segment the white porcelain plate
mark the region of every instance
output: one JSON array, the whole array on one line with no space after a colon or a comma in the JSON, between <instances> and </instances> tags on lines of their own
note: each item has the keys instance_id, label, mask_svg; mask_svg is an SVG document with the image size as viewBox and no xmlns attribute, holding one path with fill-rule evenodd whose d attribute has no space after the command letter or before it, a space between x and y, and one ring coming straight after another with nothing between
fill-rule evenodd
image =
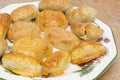
<instances>
[{"instance_id":1,"label":"white porcelain plate","mask_svg":"<svg viewBox=\"0 0 120 80\"><path fill-rule=\"evenodd\" d=\"M117 54L117 50L113 34L111 28L104 23L98 19L95 19L94 22L96 24L101 28L104 30L103 39L101 42L106 48L107 49L107 53L102 57L101 58L96 60L85 69L81 70L81 67L76 65L70 64L69 65L67 69L65 70L65 74L59 76L53 77L44 78L40 77L28 78L30 77L25 77L18 75L15 74L10 72L11 71L4 69L0 64L0 80L90 80L97 79L102 73L106 71L115 58L116 58ZM10 13L11 13L11 11L20 6L28 4L34 4L37 8L39 2L29 2L25 3L17 3L9 5L1 9L0 8L0 13L5 13L3 12ZM107 41L109 42L106 42Z\"/></svg>"}]
</instances>

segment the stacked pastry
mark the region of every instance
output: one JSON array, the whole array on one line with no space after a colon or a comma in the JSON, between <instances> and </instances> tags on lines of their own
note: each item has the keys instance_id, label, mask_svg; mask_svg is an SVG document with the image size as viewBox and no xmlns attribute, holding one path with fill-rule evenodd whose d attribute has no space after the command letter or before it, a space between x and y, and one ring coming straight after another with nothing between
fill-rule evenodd
<instances>
[{"instance_id":1,"label":"stacked pastry","mask_svg":"<svg viewBox=\"0 0 120 80\"><path fill-rule=\"evenodd\" d=\"M75 8L70 4L69 0L41 0L38 6L38 10L35 5L30 4L21 6L13 10L11 14L1 13L0 16L0 56L2 56L2 66L5 68L9 69L17 74L24 75L22 76L34 77L42 75L49 76L55 76L63 74L69 63L76 64L74 65L86 63L105 54L106 50L104 46L100 43L95 41L98 39L102 36L104 31L92 22L96 17L96 11L94 8L90 7L81 7ZM9 53L5 54L8 47L6 40L7 39L13 44L12 49ZM68 25L68 23L71 30L72 31L67 31ZM53 49L55 48L59 49L59 50L55 52ZM9 25L12 24L11 26Z\"/></svg>"}]
</instances>

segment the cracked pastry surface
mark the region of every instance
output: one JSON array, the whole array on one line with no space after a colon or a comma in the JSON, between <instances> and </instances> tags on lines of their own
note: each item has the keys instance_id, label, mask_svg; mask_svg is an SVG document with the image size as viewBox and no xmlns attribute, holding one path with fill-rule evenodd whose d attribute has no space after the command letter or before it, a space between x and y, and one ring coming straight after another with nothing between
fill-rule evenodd
<instances>
[{"instance_id":1,"label":"cracked pastry surface","mask_svg":"<svg viewBox=\"0 0 120 80\"><path fill-rule=\"evenodd\" d=\"M48 28L45 32L45 35L46 39L47 39L52 43L54 47L62 50L71 51L72 49L80 44L80 40L71 32L69 32L59 27L52 27Z\"/></svg>"},{"instance_id":2,"label":"cracked pastry surface","mask_svg":"<svg viewBox=\"0 0 120 80\"><path fill-rule=\"evenodd\" d=\"M71 62L75 64L81 64L86 63L90 61L99 57L100 57L106 53L106 49L101 43L92 41L85 41L83 42L77 47L71 51Z\"/></svg>"},{"instance_id":3,"label":"cracked pastry surface","mask_svg":"<svg viewBox=\"0 0 120 80\"><path fill-rule=\"evenodd\" d=\"M64 51L57 51L51 55L47 57L46 58L43 62L42 65L42 75L49 76L56 76L64 73L64 71L68 65L70 61L70 54L68 52Z\"/></svg>"},{"instance_id":4,"label":"cracked pastry surface","mask_svg":"<svg viewBox=\"0 0 120 80\"><path fill-rule=\"evenodd\" d=\"M68 24L68 22L66 16L60 11L44 10L43 11L39 13L38 18L37 16L35 23L36 21L36 23L40 28L43 32L44 31L49 27L53 27L57 26L62 28L66 28Z\"/></svg>"},{"instance_id":5,"label":"cracked pastry surface","mask_svg":"<svg viewBox=\"0 0 120 80\"><path fill-rule=\"evenodd\" d=\"M29 5L24 5L13 10L11 13L12 18L14 22L19 21L30 21L32 19L36 18L39 13L38 9L33 5L31 4L27 4Z\"/></svg>"},{"instance_id":6,"label":"cracked pastry surface","mask_svg":"<svg viewBox=\"0 0 120 80\"><path fill-rule=\"evenodd\" d=\"M84 40L92 40L96 41L97 40L101 37L102 37L104 31L102 30L104 29L99 28L99 27L92 23L75 23L71 24L71 29L75 35L76 35L80 38Z\"/></svg>"},{"instance_id":7,"label":"cracked pastry surface","mask_svg":"<svg viewBox=\"0 0 120 80\"><path fill-rule=\"evenodd\" d=\"M94 8L87 6L82 6L84 7L80 7L73 9L69 10L66 14L68 20L70 24L77 22L92 22L96 17L96 10Z\"/></svg>"},{"instance_id":8,"label":"cracked pastry surface","mask_svg":"<svg viewBox=\"0 0 120 80\"><path fill-rule=\"evenodd\" d=\"M36 36L40 35L41 32L38 26L35 24L31 22L20 21L16 21L18 22L15 22L11 28L9 28L7 35L8 39L14 42L18 40L23 37L27 37L25 36L29 37L32 37L33 35Z\"/></svg>"},{"instance_id":9,"label":"cracked pastry surface","mask_svg":"<svg viewBox=\"0 0 120 80\"><path fill-rule=\"evenodd\" d=\"M9 54L5 54L2 58L2 65L3 67L8 69L17 74L23 75L24 76L33 77L40 76L41 70L40 64L33 58L22 54L16 53L7 53Z\"/></svg>"},{"instance_id":10,"label":"cracked pastry surface","mask_svg":"<svg viewBox=\"0 0 120 80\"><path fill-rule=\"evenodd\" d=\"M52 52L52 46L49 41L48 41L44 39L39 36L35 36L37 37L26 37L22 38L14 43L12 48L12 52L14 52L24 54L30 56L34 58L40 63L41 63L44 57L49 56Z\"/></svg>"},{"instance_id":11,"label":"cracked pastry surface","mask_svg":"<svg viewBox=\"0 0 120 80\"><path fill-rule=\"evenodd\" d=\"M46 9L53 10L59 10L65 12L71 8L72 6L69 1L70 0L41 0L41 2L39 4L39 9L42 10Z\"/></svg>"}]
</instances>

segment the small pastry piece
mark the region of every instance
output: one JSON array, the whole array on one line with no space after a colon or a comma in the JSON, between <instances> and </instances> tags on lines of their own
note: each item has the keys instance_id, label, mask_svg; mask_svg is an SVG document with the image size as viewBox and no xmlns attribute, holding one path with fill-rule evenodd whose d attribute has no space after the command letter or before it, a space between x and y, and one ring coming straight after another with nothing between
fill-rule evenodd
<instances>
[{"instance_id":1,"label":"small pastry piece","mask_svg":"<svg viewBox=\"0 0 120 80\"><path fill-rule=\"evenodd\" d=\"M33 58L22 54L16 53L7 53L9 54L5 54L2 58L2 66L8 69L17 74L23 75L24 76L33 77L40 76L41 70L40 64Z\"/></svg>"},{"instance_id":2,"label":"small pastry piece","mask_svg":"<svg viewBox=\"0 0 120 80\"><path fill-rule=\"evenodd\" d=\"M64 73L64 71L68 65L70 61L70 54L68 52L64 51L56 51L55 53L49 56L43 61L42 66L42 75L47 76L56 76Z\"/></svg>"},{"instance_id":3,"label":"small pastry piece","mask_svg":"<svg viewBox=\"0 0 120 80\"><path fill-rule=\"evenodd\" d=\"M70 0L41 0L39 4L39 9L42 10L46 9L53 10L59 10L65 12L71 8L72 8L72 6L69 1Z\"/></svg>"},{"instance_id":4,"label":"small pastry piece","mask_svg":"<svg viewBox=\"0 0 120 80\"><path fill-rule=\"evenodd\" d=\"M106 49L105 48L101 43L90 41L86 41L82 43L77 47L71 51L71 62L75 64L81 64L86 63L90 61L99 57L100 57L106 53Z\"/></svg>"},{"instance_id":5,"label":"small pastry piece","mask_svg":"<svg viewBox=\"0 0 120 80\"><path fill-rule=\"evenodd\" d=\"M0 38L5 38L6 36L6 34L11 23L12 23L12 19L10 15L6 13L0 13Z\"/></svg>"},{"instance_id":6,"label":"small pastry piece","mask_svg":"<svg viewBox=\"0 0 120 80\"><path fill-rule=\"evenodd\" d=\"M8 30L8 34L7 35L8 39L14 42L18 40L23 37L27 36L28 37L36 36L40 35L40 31L39 27L35 24L31 22L19 21L18 21L14 23L12 27Z\"/></svg>"},{"instance_id":7,"label":"small pastry piece","mask_svg":"<svg viewBox=\"0 0 120 80\"><path fill-rule=\"evenodd\" d=\"M73 33L79 37L80 39L80 37L85 35L86 33L86 23L84 23L78 22L80 23L77 22L72 24L70 25L72 26L70 26Z\"/></svg>"},{"instance_id":8,"label":"small pastry piece","mask_svg":"<svg viewBox=\"0 0 120 80\"><path fill-rule=\"evenodd\" d=\"M8 48L8 45L6 40L2 38L0 38L0 57L3 55Z\"/></svg>"},{"instance_id":9,"label":"small pastry piece","mask_svg":"<svg viewBox=\"0 0 120 80\"><path fill-rule=\"evenodd\" d=\"M70 51L75 47L79 45L80 41L74 34L63 29L59 27L49 27L45 32L45 36L53 45L55 47L62 50Z\"/></svg>"},{"instance_id":10,"label":"small pastry piece","mask_svg":"<svg viewBox=\"0 0 120 80\"><path fill-rule=\"evenodd\" d=\"M104 29L99 28L99 27L92 23L74 23L71 25L71 29L75 35L76 35L80 38L84 40L94 40L95 41L99 39L102 35L104 31L102 30Z\"/></svg>"},{"instance_id":11,"label":"small pastry piece","mask_svg":"<svg viewBox=\"0 0 120 80\"><path fill-rule=\"evenodd\" d=\"M73 9L69 11L68 11L66 15L70 24L77 22L91 22L95 19L96 15L96 10L94 8L90 7L78 7L80 8Z\"/></svg>"},{"instance_id":12,"label":"small pastry piece","mask_svg":"<svg viewBox=\"0 0 120 80\"><path fill-rule=\"evenodd\" d=\"M50 42L44 39L39 36L35 36L37 37L26 37L22 38L14 43L12 48L12 52L14 52L24 54L30 56L34 58L40 63L42 62L43 58L44 58L52 53L52 47L50 43L48 43Z\"/></svg>"},{"instance_id":13,"label":"small pastry piece","mask_svg":"<svg viewBox=\"0 0 120 80\"><path fill-rule=\"evenodd\" d=\"M88 39L91 40L98 40L102 35L104 31L102 30L104 29L101 29L97 26L93 25L95 24L87 24L86 27L86 34Z\"/></svg>"},{"instance_id":14,"label":"small pastry piece","mask_svg":"<svg viewBox=\"0 0 120 80\"><path fill-rule=\"evenodd\" d=\"M36 24L39 25L40 29L43 31L47 29L49 27L53 27L57 26L62 28L66 28L68 23L68 22L64 14L60 11L44 10L41 12L40 13L37 18L36 20Z\"/></svg>"},{"instance_id":15,"label":"small pastry piece","mask_svg":"<svg viewBox=\"0 0 120 80\"><path fill-rule=\"evenodd\" d=\"M32 19L36 18L39 12L35 6L31 4L27 4L29 5L25 5L17 8L12 11L11 15L12 17L14 22L19 21L30 21Z\"/></svg>"}]
</instances>

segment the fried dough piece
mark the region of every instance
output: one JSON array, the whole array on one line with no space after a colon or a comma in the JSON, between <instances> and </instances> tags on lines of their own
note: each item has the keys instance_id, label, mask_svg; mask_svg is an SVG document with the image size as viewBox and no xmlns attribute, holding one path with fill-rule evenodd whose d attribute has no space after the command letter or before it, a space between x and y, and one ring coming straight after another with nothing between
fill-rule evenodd
<instances>
[{"instance_id":1,"label":"fried dough piece","mask_svg":"<svg viewBox=\"0 0 120 80\"><path fill-rule=\"evenodd\" d=\"M36 18L39 12L35 6L31 4L27 4L29 5L25 5L17 8L12 11L11 15L12 17L14 22L19 21L30 21L32 19Z\"/></svg>"},{"instance_id":2,"label":"fried dough piece","mask_svg":"<svg viewBox=\"0 0 120 80\"><path fill-rule=\"evenodd\" d=\"M8 69L17 74L23 75L24 76L33 77L40 76L41 70L40 64L33 58L22 54L16 53L7 53L9 54L5 54L2 58L2 66Z\"/></svg>"},{"instance_id":3,"label":"fried dough piece","mask_svg":"<svg viewBox=\"0 0 120 80\"><path fill-rule=\"evenodd\" d=\"M65 12L71 8L72 8L72 6L69 1L70 0L41 0L39 4L39 9L44 10L44 9L55 10L59 10Z\"/></svg>"},{"instance_id":4,"label":"fried dough piece","mask_svg":"<svg viewBox=\"0 0 120 80\"><path fill-rule=\"evenodd\" d=\"M99 27L92 23L74 23L71 25L71 29L75 35L76 35L80 38L84 40L94 40L95 41L99 39L102 35L104 31L102 30L104 29L99 28Z\"/></svg>"},{"instance_id":5,"label":"fried dough piece","mask_svg":"<svg viewBox=\"0 0 120 80\"><path fill-rule=\"evenodd\" d=\"M71 62L75 64L82 64L90 61L99 57L100 57L106 53L106 49L105 48L101 43L90 41L86 41L82 43L77 47L71 51Z\"/></svg>"},{"instance_id":6,"label":"fried dough piece","mask_svg":"<svg viewBox=\"0 0 120 80\"><path fill-rule=\"evenodd\" d=\"M22 38L14 43L12 48L12 52L14 52L24 54L30 56L34 58L40 63L42 62L43 58L44 58L52 53L52 46L49 41L48 41L44 39L39 36L37 37L26 37Z\"/></svg>"},{"instance_id":7,"label":"fried dough piece","mask_svg":"<svg viewBox=\"0 0 120 80\"><path fill-rule=\"evenodd\" d=\"M64 14L60 11L44 10L41 12L40 13L36 19L36 24L39 25L40 29L43 31L44 31L49 27L53 27L57 26L62 28L66 28L68 23L68 22Z\"/></svg>"},{"instance_id":8,"label":"fried dough piece","mask_svg":"<svg viewBox=\"0 0 120 80\"><path fill-rule=\"evenodd\" d=\"M73 9L69 11L68 11L66 15L68 20L70 24L77 22L91 22L95 19L96 15L96 10L94 8L87 6L83 6L85 7L79 7L75 9Z\"/></svg>"},{"instance_id":9,"label":"fried dough piece","mask_svg":"<svg viewBox=\"0 0 120 80\"><path fill-rule=\"evenodd\" d=\"M45 32L45 36L53 45L55 47L62 50L71 51L72 49L80 44L80 40L72 33L65 30L59 27L49 27Z\"/></svg>"},{"instance_id":10,"label":"fried dough piece","mask_svg":"<svg viewBox=\"0 0 120 80\"><path fill-rule=\"evenodd\" d=\"M86 34L89 40L98 40L98 37L99 39L102 35L104 31L105 30L98 28L100 27L93 25L95 24L87 24L86 27Z\"/></svg>"},{"instance_id":11,"label":"fried dough piece","mask_svg":"<svg viewBox=\"0 0 120 80\"><path fill-rule=\"evenodd\" d=\"M5 38L6 36L6 34L11 23L12 23L12 19L10 15L6 13L0 13L0 38Z\"/></svg>"},{"instance_id":12,"label":"fried dough piece","mask_svg":"<svg viewBox=\"0 0 120 80\"><path fill-rule=\"evenodd\" d=\"M41 32L38 26L37 25L32 23L32 22L18 21L14 23L12 27L8 30L8 34L7 35L8 39L14 42L18 40L23 37L27 36L28 37L36 36L40 35L40 31Z\"/></svg>"},{"instance_id":13,"label":"fried dough piece","mask_svg":"<svg viewBox=\"0 0 120 80\"><path fill-rule=\"evenodd\" d=\"M8 51L8 44L6 40L2 38L0 38L0 57L4 54L7 49Z\"/></svg>"},{"instance_id":14,"label":"fried dough piece","mask_svg":"<svg viewBox=\"0 0 120 80\"><path fill-rule=\"evenodd\" d=\"M49 56L43 61L42 66L42 75L47 76L56 76L64 73L64 71L68 65L70 61L70 54L68 52L64 51L56 51L55 53Z\"/></svg>"}]
</instances>

